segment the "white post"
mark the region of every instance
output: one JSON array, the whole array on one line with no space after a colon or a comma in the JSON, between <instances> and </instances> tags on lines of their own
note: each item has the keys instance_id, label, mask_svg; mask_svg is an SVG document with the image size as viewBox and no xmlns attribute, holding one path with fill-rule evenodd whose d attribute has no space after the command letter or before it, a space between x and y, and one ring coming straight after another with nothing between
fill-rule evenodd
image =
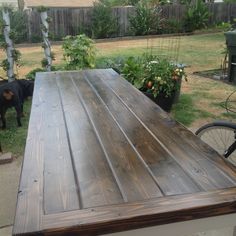
<instances>
[{"instance_id":1,"label":"white post","mask_svg":"<svg viewBox=\"0 0 236 236\"><path fill-rule=\"evenodd\" d=\"M15 80L14 69L14 61L12 53L14 49L12 39L11 41L10 34L10 21L9 12L8 10L3 8L2 11L3 20L4 24L4 30L3 30L5 41L7 45L6 50L7 55L8 67L7 71L8 81L10 82L14 80Z\"/></svg>"},{"instance_id":2,"label":"white post","mask_svg":"<svg viewBox=\"0 0 236 236\"><path fill-rule=\"evenodd\" d=\"M48 38L49 27L47 11L42 11L44 12L40 12L41 19L42 25L42 30L44 46L44 51L45 57L47 61L47 65L46 67L47 71L51 71L52 62L51 47L50 42Z\"/></svg>"}]
</instances>

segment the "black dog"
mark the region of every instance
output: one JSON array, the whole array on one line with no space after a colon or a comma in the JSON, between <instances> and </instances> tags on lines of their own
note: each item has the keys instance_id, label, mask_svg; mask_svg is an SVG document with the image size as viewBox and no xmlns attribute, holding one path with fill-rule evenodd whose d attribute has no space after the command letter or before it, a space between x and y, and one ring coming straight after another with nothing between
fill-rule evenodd
<instances>
[{"instance_id":1,"label":"black dog","mask_svg":"<svg viewBox=\"0 0 236 236\"><path fill-rule=\"evenodd\" d=\"M2 122L2 128L5 129L6 127L6 120L5 115L8 108L14 107L16 111L17 115L17 122L18 126L21 126L21 118L23 114L23 106L24 100L28 97L33 95L34 83L33 81L25 80L17 80L12 82L4 84L5 85L0 86L0 114Z\"/></svg>"}]
</instances>

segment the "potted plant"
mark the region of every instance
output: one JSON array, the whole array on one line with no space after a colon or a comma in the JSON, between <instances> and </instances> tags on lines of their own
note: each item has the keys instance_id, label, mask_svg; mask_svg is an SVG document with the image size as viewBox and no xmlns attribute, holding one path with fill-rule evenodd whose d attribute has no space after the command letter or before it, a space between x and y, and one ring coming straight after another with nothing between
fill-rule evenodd
<instances>
[{"instance_id":1,"label":"potted plant","mask_svg":"<svg viewBox=\"0 0 236 236\"><path fill-rule=\"evenodd\" d=\"M165 59L160 59L156 57L152 56L145 56L142 58L134 58L132 57L127 60L125 64L122 72L125 78L133 84L137 88L156 103L164 110L168 112L170 111L173 103L176 96L180 90L181 82L182 79L186 79L186 75L183 67L179 67Z\"/></svg>"}]
</instances>

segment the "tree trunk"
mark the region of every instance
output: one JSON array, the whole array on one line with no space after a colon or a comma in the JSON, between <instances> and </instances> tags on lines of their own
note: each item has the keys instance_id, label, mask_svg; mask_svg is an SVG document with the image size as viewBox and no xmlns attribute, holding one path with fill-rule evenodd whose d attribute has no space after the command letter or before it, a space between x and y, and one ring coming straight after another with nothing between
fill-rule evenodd
<instances>
[{"instance_id":1,"label":"tree trunk","mask_svg":"<svg viewBox=\"0 0 236 236\"><path fill-rule=\"evenodd\" d=\"M5 41L7 44L6 52L7 54L7 58L9 65L7 72L8 80L10 82L14 80L15 80L14 69L14 61L13 57L12 52L14 49L12 40L10 38L10 21L9 12L7 9L3 9L2 12L4 24L4 30L3 30Z\"/></svg>"}]
</instances>

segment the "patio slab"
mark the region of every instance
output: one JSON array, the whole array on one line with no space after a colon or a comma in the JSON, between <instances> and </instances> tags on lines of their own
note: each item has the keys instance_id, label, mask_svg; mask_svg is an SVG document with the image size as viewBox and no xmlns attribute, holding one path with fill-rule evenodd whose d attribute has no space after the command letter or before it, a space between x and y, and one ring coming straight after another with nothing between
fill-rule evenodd
<instances>
[{"instance_id":1,"label":"patio slab","mask_svg":"<svg viewBox=\"0 0 236 236\"><path fill-rule=\"evenodd\" d=\"M1 229L0 230L0 235L3 236L11 236L12 234L12 228L14 227L10 226L9 227L5 227Z\"/></svg>"},{"instance_id":2,"label":"patio slab","mask_svg":"<svg viewBox=\"0 0 236 236\"><path fill-rule=\"evenodd\" d=\"M0 165L0 184L1 188L0 195L0 204L1 208L0 213L0 228L6 226L11 225L13 224L15 211L16 200L18 188L20 173L21 169L22 157L19 157L16 159L11 163ZM1 236L4 234L0 233Z\"/></svg>"}]
</instances>

